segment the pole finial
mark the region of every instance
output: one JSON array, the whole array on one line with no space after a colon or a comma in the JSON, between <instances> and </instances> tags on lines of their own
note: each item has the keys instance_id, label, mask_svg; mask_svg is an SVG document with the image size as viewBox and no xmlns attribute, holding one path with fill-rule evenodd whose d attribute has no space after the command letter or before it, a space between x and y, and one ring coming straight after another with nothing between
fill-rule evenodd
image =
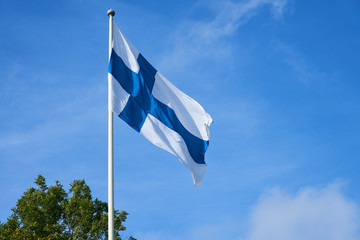
<instances>
[{"instance_id":1,"label":"pole finial","mask_svg":"<svg viewBox=\"0 0 360 240\"><path fill-rule=\"evenodd\" d=\"M115 11L111 9L110 9L107 11L107 15L110 16L110 15L113 16L115 15Z\"/></svg>"}]
</instances>

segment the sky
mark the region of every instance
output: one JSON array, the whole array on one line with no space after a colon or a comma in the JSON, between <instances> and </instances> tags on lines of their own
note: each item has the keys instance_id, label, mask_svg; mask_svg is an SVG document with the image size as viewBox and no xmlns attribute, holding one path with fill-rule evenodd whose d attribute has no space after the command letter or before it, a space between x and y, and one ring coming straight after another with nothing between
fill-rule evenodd
<instances>
[{"instance_id":1,"label":"sky","mask_svg":"<svg viewBox=\"0 0 360 240\"><path fill-rule=\"evenodd\" d=\"M47 1L43 0L25 1L0 1L0 221L5 222L17 200L33 183L38 174L42 174L51 186L58 179L67 190L74 179L84 179L91 188L93 196L107 202L107 93L108 21L107 10L111 8L116 12L114 19L123 32L150 63L177 87L200 103L215 121L210 128L210 145L204 158L208 166L201 187L194 187L190 172L171 154L154 146L120 119L114 119L115 208L129 212L124 237L132 235L138 239L199 240L203 239L268 240L360 240L360 78L360 2L356 0L336 1L282 0L236 0L111 1L79 0Z\"/></svg>"}]
</instances>

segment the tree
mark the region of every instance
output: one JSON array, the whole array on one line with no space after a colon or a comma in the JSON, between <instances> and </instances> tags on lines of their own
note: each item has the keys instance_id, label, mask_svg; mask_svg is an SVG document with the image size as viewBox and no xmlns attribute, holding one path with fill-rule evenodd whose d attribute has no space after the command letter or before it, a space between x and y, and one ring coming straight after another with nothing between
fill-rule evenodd
<instances>
[{"instance_id":1,"label":"tree","mask_svg":"<svg viewBox=\"0 0 360 240\"><path fill-rule=\"evenodd\" d=\"M107 239L108 220L107 211L107 203L97 199L93 200L89 186L82 180L76 180L72 182L71 187L68 194L58 180L55 185L48 187L43 176L38 175L35 181L36 188L30 187L18 200L15 207L12 210L12 214L5 223L0 223L0 239L23 240L21 239L38 240L89 239ZM128 212L115 210L114 219L115 239L121 240L120 232L126 229L123 224L127 218ZM128 240L135 240L132 236Z\"/></svg>"}]
</instances>

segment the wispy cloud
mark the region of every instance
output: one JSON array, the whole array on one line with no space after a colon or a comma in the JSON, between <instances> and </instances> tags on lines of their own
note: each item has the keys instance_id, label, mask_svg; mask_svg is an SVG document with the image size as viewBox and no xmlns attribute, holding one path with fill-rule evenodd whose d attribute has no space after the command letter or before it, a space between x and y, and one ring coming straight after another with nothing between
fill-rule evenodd
<instances>
[{"instance_id":1,"label":"wispy cloud","mask_svg":"<svg viewBox=\"0 0 360 240\"><path fill-rule=\"evenodd\" d=\"M78 99L66 103L60 104L53 109L53 112L49 113L49 116L62 116L61 119L55 117L39 123L33 127L28 129L19 129L11 131L5 133L3 132L0 138L0 150L9 150L30 144L32 146L49 146L58 144L56 148L67 143L62 140L65 138L69 138L77 133L81 132L88 128L93 124L95 115L95 121L99 121L99 113L102 109L98 106L87 105L86 102L93 102L88 99L84 101L84 99ZM83 110L79 114L79 109Z\"/></svg>"},{"instance_id":2,"label":"wispy cloud","mask_svg":"<svg viewBox=\"0 0 360 240\"><path fill-rule=\"evenodd\" d=\"M25 67L15 63L11 68L1 91L3 99L11 99L3 105L10 105L12 109L0 111L0 116L3 121L3 125L0 129L0 153L9 152L15 153L20 149L29 149L32 154L38 151L42 151L51 148L59 150L63 146L71 143L67 139L71 139L79 133L85 131L97 121L103 120L99 114L106 105L106 84L83 85L80 92L76 87L65 85L63 79L70 79L65 73L60 76L53 76L47 73L36 73L28 72ZM21 113L22 118L16 118L11 121L11 115Z\"/></svg>"},{"instance_id":3,"label":"wispy cloud","mask_svg":"<svg viewBox=\"0 0 360 240\"><path fill-rule=\"evenodd\" d=\"M306 56L294 47L292 46L279 41L274 42L274 49L279 52L279 53L284 55L284 60L287 64L293 71L296 75L297 79L304 84L308 84L312 81L319 79L323 79L324 78L324 74L318 71L312 66L308 63Z\"/></svg>"},{"instance_id":4,"label":"wispy cloud","mask_svg":"<svg viewBox=\"0 0 360 240\"><path fill-rule=\"evenodd\" d=\"M160 64L164 68L175 65L182 68L196 61L202 56L207 56L220 57L225 56L230 53L231 47L223 40L236 32L240 27L248 22L251 18L255 16L260 9L265 6L269 7L275 19L280 19L283 14L288 2L287 0L251 0L246 2L242 1L238 2L228 1L224 1L220 4L216 1L216 12L211 20L191 20L183 21L175 32L173 38L175 45L169 52L165 53L164 59Z\"/></svg>"}]
</instances>

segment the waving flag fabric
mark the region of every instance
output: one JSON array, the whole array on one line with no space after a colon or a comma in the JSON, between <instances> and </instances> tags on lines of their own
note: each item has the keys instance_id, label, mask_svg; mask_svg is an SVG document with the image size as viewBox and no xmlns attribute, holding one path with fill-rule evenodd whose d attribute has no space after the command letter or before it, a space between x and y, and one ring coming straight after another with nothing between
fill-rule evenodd
<instances>
[{"instance_id":1,"label":"waving flag fabric","mask_svg":"<svg viewBox=\"0 0 360 240\"><path fill-rule=\"evenodd\" d=\"M113 32L112 51L109 63L108 75L111 98L109 104L110 109L134 129L139 132L153 144L173 154L187 167L192 171L193 178L195 186L199 186L204 174L206 167L204 156L209 144L209 132L208 127L212 122L211 118L197 102L182 92L173 85L146 60L133 46L123 34L114 22L113 27Z\"/></svg>"}]
</instances>

